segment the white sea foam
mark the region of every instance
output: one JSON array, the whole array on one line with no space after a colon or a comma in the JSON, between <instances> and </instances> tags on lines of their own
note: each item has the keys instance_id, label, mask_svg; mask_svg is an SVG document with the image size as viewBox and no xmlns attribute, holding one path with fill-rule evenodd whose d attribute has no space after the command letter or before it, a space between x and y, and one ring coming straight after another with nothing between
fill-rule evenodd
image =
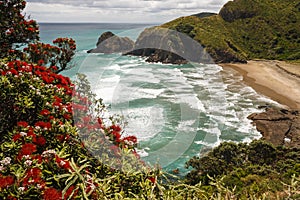
<instances>
[{"instance_id":1,"label":"white sea foam","mask_svg":"<svg viewBox=\"0 0 300 200\"><path fill-rule=\"evenodd\" d=\"M140 94L140 98L156 98L162 93L166 90L164 89L145 89L139 88L138 90L138 94Z\"/></svg>"},{"instance_id":2,"label":"white sea foam","mask_svg":"<svg viewBox=\"0 0 300 200\"><path fill-rule=\"evenodd\" d=\"M139 156L143 158L148 156L150 154L145 150L147 149L137 149L137 152Z\"/></svg>"},{"instance_id":3,"label":"white sea foam","mask_svg":"<svg viewBox=\"0 0 300 200\"><path fill-rule=\"evenodd\" d=\"M125 108L120 110L120 109L116 110L115 112L124 116L128 124L126 127L126 132L130 135L136 135L140 142L141 141L149 140L150 139L159 133L164 126L165 124L165 120L163 112L164 112L163 108L162 108L158 106L149 106L151 107L133 108Z\"/></svg>"},{"instance_id":4,"label":"white sea foam","mask_svg":"<svg viewBox=\"0 0 300 200\"><path fill-rule=\"evenodd\" d=\"M103 65L100 71L103 74L95 87L97 95L106 101L111 103L112 109L118 113L124 115L129 124L126 128L126 133L136 135L140 141L149 141L149 148L151 148L151 140L159 134L161 138L169 139L168 141L176 139L181 141L174 141L174 144L182 145L186 149L182 142L189 142L189 133L197 133L197 129L206 135L203 140L194 142L194 143L209 147L214 147L218 145L223 141L238 141L228 136L221 137L224 132L233 131L232 135L239 134L239 141L248 142L260 135L251 124L247 117L251 113L258 111L255 107L260 102L275 103L270 100L258 94L251 88L242 84L241 77L231 72L223 71L222 73L222 68L216 65L203 65L180 68L180 66L174 67L158 64L148 64L141 58L131 58L127 60L119 59L109 65ZM149 157L153 156L150 149L140 149L139 154L143 157ZM174 154L167 144L161 144L165 154ZM180 120L175 127L173 120L167 119L171 115L177 115ZM208 121L203 122L198 118L201 112L206 115ZM174 113L170 107L180 105L180 113ZM98 79L93 68L88 76L94 79ZM138 102L136 106L130 107L129 103L134 101ZM120 109L118 105L128 105ZM176 136L170 136L170 133L176 133ZM203 127L197 128L201 122ZM86 64L93 65L87 61ZM163 103L159 100L163 99Z\"/></svg>"}]
</instances>

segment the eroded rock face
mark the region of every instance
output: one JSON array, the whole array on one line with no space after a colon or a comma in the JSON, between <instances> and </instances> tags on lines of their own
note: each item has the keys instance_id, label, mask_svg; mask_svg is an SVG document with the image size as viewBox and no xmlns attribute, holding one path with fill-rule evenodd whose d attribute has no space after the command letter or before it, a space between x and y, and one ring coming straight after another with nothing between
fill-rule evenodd
<instances>
[{"instance_id":1,"label":"eroded rock face","mask_svg":"<svg viewBox=\"0 0 300 200\"><path fill-rule=\"evenodd\" d=\"M96 46L98 47L94 49L88 51L88 53L123 53L131 51L134 47L134 42L130 39L127 37L119 37L114 34L111 32L104 32L99 38Z\"/></svg>"},{"instance_id":2,"label":"eroded rock face","mask_svg":"<svg viewBox=\"0 0 300 200\"><path fill-rule=\"evenodd\" d=\"M272 108L267 108L265 112L261 113L255 113L247 117L252 120L257 129L262 135L264 139L276 145L284 145L290 147L295 147L300 148L300 115L299 111L293 110L280 109Z\"/></svg>"},{"instance_id":3,"label":"eroded rock face","mask_svg":"<svg viewBox=\"0 0 300 200\"><path fill-rule=\"evenodd\" d=\"M164 28L156 27L152 27L144 30L140 35L137 40L135 44L134 50L126 54L128 55L141 56L148 57L147 61L152 62L158 62L176 64L184 64L188 62L209 63L214 63L210 56L200 44L188 36L184 34L174 30Z\"/></svg>"}]
</instances>

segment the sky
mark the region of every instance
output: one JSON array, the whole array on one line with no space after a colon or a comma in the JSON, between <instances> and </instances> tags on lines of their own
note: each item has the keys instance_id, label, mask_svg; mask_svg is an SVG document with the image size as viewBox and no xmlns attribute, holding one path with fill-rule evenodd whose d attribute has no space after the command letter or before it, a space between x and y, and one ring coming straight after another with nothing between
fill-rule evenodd
<instances>
[{"instance_id":1,"label":"sky","mask_svg":"<svg viewBox=\"0 0 300 200\"><path fill-rule=\"evenodd\" d=\"M27 0L27 5L25 9L26 15L40 22L83 22L106 23L160 23L169 21L182 16L186 16L202 12L213 12L218 13L221 8L228 0Z\"/></svg>"}]
</instances>

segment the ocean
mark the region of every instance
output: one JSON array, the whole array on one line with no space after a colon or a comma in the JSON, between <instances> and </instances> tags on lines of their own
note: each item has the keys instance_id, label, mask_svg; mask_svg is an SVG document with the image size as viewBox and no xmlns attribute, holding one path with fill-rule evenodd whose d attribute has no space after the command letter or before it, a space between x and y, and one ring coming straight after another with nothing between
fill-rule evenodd
<instances>
[{"instance_id":1,"label":"ocean","mask_svg":"<svg viewBox=\"0 0 300 200\"><path fill-rule=\"evenodd\" d=\"M152 165L158 164L166 171L178 169L183 176L187 171L184 166L187 161L194 156L203 156L207 151L225 141L248 142L261 136L246 117L250 114L259 111L258 106L268 104L278 105L277 103L257 93L253 89L242 82L242 77L235 71L231 69L224 70L216 64L201 64L169 65L157 63L145 63L145 58L128 56L123 56L119 54L88 54L87 50L94 48L99 36L106 31L111 31L120 36L126 36L135 40L143 29L153 25L145 24L40 24L41 42L50 43L58 37L71 37L77 41L77 52L72 62L73 68L61 73L75 80L76 73L86 74L91 84L93 92L107 104L111 113L122 115L127 123L125 127L125 134L137 136L139 142L138 151L144 161Z\"/></svg>"}]
</instances>

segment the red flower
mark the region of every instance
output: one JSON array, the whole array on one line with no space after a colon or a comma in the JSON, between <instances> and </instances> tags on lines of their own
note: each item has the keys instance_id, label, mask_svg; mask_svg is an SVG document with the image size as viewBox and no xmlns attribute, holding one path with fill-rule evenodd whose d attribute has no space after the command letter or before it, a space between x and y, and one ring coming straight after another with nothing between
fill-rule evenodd
<instances>
[{"instance_id":1,"label":"red flower","mask_svg":"<svg viewBox=\"0 0 300 200\"><path fill-rule=\"evenodd\" d=\"M119 132L113 131L112 134L113 135L116 142L120 142L121 140L121 134Z\"/></svg>"},{"instance_id":2,"label":"red flower","mask_svg":"<svg viewBox=\"0 0 300 200\"><path fill-rule=\"evenodd\" d=\"M30 27L26 29L29 31L32 32L36 31L35 30L35 29Z\"/></svg>"},{"instance_id":3,"label":"red flower","mask_svg":"<svg viewBox=\"0 0 300 200\"><path fill-rule=\"evenodd\" d=\"M59 103L63 102L62 101L62 99L60 97L54 96L55 101Z\"/></svg>"},{"instance_id":4,"label":"red flower","mask_svg":"<svg viewBox=\"0 0 300 200\"><path fill-rule=\"evenodd\" d=\"M62 193L54 188L48 188L44 191L43 200L62 200Z\"/></svg>"},{"instance_id":5,"label":"red flower","mask_svg":"<svg viewBox=\"0 0 300 200\"><path fill-rule=\"evenodd\" d=\"M7 71L9 72L13 75L18 75L18 71L14 69L11 69Z\"/></svg>"},{"instance_id":6,"label":"red flower","mask_svg":"<svg viewBox=\"0 0 300 200\"><path fill-rule=\"evenodd\" d=\"M19 134L15 134L13 137L13 141L15 142L21 138L22 136L18 133Z\"/></svg>"},{"instance_id":7,"label":"red flower","mask_svg":"<svg viewBox=\"0 0 300 200\"><path fill-rule=\"evenodd\" d=\"M54 71L57 71L59 69L55 66L51 66L50 68Z\"/></svg>"},{"instance_id":8,"label":"red flower","mask_svg":"<svg viewBox=\"0 0 300 200\"><path fill-rule=\"evenodd\" d=\"M97 120L100 125L102 125L102 123L103 123L101 118L98 118Z\"/></svg>"},{"instance_id":9,"label":"red flower","mask_svg":"<svg viewBox=\"0 0 300 200\"><path fill-rule=\"evenodd\" d=\"M42 136L41 136L37 138L35 143L38 145L43 146L46 144L46 139Z\"/></svg>"},{"instance_id":10,"label":"red flower","mask_svg":"<svg viewBox=\"0 0 300 200\"><path fill-rule=\"evenodd\" d=\"M13 183L14 185L14 178L11 176L8 176L4 177L0 177L0 187L1 189L4 188L11 186Z\"/></svg>"},{"instance_id":11,"label":"red flower","mask_svg":"<svg viewBox=\"0 0 300 200\"><path fill-rule=\"evenodd\" d=\"M40 59L37 64L40 65L42 65L46 62L44 60Z\"/></svg>"},{"instance_id":12,"label":"red flower","mask_svg":"<svg viewBox=\"0 0 300 200\"><path fill-rule=\"evenodd\" d=\"M148 180L149 180L154 184L156 182L156 178L154 177L149 177Z\"/></svg>"},{"instance_id":13,"label":"red flower","mask_svg":"<svg viewBox=\"0 0 300 200\"><path fill-rule=\"evenodd\" d=\"M61 158L56 155L55 156L55 157L57 165L67 170L71 170L70 162Z\"/></svg>"},{"instance_id":14,"label":"red flower","mask_svg":"<svg viewBox=\"0 0 300 200\"><path fill-rule=\"evenodd\" d=\"M18 126L26 128L28 125L28 123L24 121L21 121L17 123Z\"/></svg>"},{"instance_id":15,"label":"red flower","mask_svg":"<svg viewBox=\"0 0 300 200\"><path fill-rule=\"evenodd\" d=\"M50 114L50 113L51 112L46 109L43 110L39 113L44 116L46 116Z\"/></svg>"},{"instance_id":16,"label":"red flower","mask_svg":"<svg viewBox=\"0 0 300 200\"><path fill-rule=\"evenodd\" d=\"M113 124L110 128L117 132L120 132L121 130L120 126L114 125Z\"/></svg>"},{"instance_id":17,"label":"red flower","mask_svg":"<svg viewBox=\"0 0 300 200\"><path fill-rule=\"evenodd\" d=\"M50 76L43 75L42 78L44 82L49 84L53 83L54 79L53 77L48 77Z\"/></svg>"},{"instance_id":18,"label":"red flower","mask_svg":"<svg viewBox=\"0 0 300 200\"><path fill-rule=\"evenodd\" d=\"M136 144L137 142L137 138L134 136L129 136L127 137L126 137L122 140L126 141L130 141Z\"/></svg>"},{"instance_id":19,"label":"red flower","mask_svg":"<svg viewBox=\"0 0 300 200\"><path fill-rule=\"evenodd\" d=\"M25 155L30 155L35 152L37 151L36 147L37 146L31 143L26 143L28 144L24 144L22 147L21 152L20 152L22 156Z\"/></svg>"},{"instance_id":20,"label":"red flower","mask_svg":"<svg viewBox=\"0 0 300 200\"><path fill-rule=\"evenodd\" d=\"M41 169L37 168L33 168L28 170L27 169L26 175L23 181L23 186L27 186L33 184L43 183L44 182L41 177L42 172Z\"/></svg>"},{"instance_id":21,"label":"red flower","mask_svg":"<svg viewBox=\"0 0 300 200\"><path fill-rule=\"evenodd\" d=\"M51 129L51 123L50 122L46 122L38 121L40 122L36 122L35 125L36 126L46 129Z\"/></svg>"},{"instance_id":22,"label":"red flower","mask_svg":"<svg viewBox=\"0 0 300 200\"><path fill-rule=\"evenodd\" d=\"M8 200L19 200L17 198L12 196L8 196Z\"/></svg>"},{"instance_id":23,"label":"red flower","mask_svg":"<svg viewBox=\"0 0 300 200\"><path fill-rule=\"evenodd\" d=\"M57 135L56 138L61 142L63 142L65 138L64 135Z\"/></svg>"},{"instance_id":24,"label":"red flower","mask_svg":"<svg viewBox=\"0 0 300 200\"><path fill-rule=\"evenodd\" d=\"M72 118L70 114L65 114L63 115L64 119L69 120Z\"/></svg>"}]
</instances>

